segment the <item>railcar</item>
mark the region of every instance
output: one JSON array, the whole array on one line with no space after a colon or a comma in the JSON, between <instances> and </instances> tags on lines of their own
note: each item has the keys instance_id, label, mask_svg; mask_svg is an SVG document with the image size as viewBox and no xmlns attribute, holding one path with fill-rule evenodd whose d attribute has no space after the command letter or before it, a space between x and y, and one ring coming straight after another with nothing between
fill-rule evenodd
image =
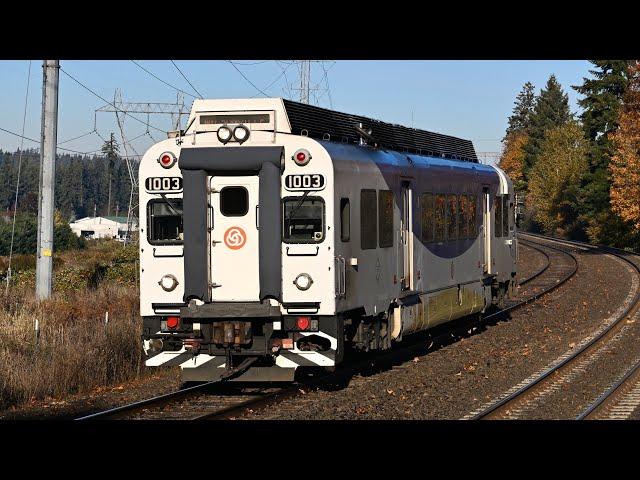
<instances>
[{"instance_id":1,"label":"railcar","mask_svg":"<svg viewBox=\"0 0 640 480\"><path fill-rule=\"evenodd\" d=\"M146 152L140 163L140 308L143 319L143 344L147 366L180 366L184 381L215 380L254 359L250 368L235 372L234 381L292 381L296 372L310 367L333 369L343 360L346 348L366 350L390 348L406 336L467 315L481 315L492 303L501 304L515 286L517 247L514 217L514 193L511 181L501 169L479 163L471 141L277 98L257 99L194 100L186 130L173 132Z\"/></svg>"}]
</instances>

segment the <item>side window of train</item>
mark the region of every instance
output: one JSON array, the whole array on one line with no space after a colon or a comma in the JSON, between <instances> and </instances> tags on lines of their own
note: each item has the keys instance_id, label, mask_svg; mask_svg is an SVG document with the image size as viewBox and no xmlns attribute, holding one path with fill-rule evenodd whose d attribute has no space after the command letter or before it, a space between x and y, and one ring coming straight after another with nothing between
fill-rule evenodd
<instances>
[{"instance_id":1,"label":"side window of train","mask_svg":"<svg viewBox=\"0 0 640 480\"><path fill-rule=\"evenodd\" d=\"M393 226L393 210L394 198L392 190L380 190L378 193L378 213L379 217L378 221L379 233L379 247L384 248L393 246L393 239L394 235Z\"/></svg>"},{"instance_id":2,"label":"side window of train","mask_svg":"<svg viewBox=\"0 0 640 480\"><path fill-rule=\"evenodd\" d=\"M440 242L444 241L445 237L445 223L446 219L445 215L446 209L446 198L444 194L439 194L435 196L434 224L435 222L435 241Z\"/></svg>"},{"instance_id":3,"label":"side window of train","mask_svg":"<svg viewBox=\"0 0 640 480\"><path fill-rule=\"evenodd\" d=\"M431 193L425 193L420 196L421 224L421 230L422 240L425 242L432 242L434 239L434 195Z\"/></svg>"},{"instance_id":4,"label":"side window of train","mask_svg":"<svg viewBox=\"0 0 640 480\"><path fill-rule=\"evenodd\" d=\"M174 245L183 243L183 199L169 198L167 200L159 199L150 200L147 205L147 235L149 243L153 245Z\"/></svg>"},{"instance_id":5,"label":"side window of train","mask_svg":"<svg viewBox=\"0 0 640 480\"><path fill-rule=\"evenodd\" d=\"M477 217L476 219L477 201L478 203L477 195L469 195L468 199L469 215L469 236L475 239L477 232Z\"/></svg>"},{"instance_id":6,"label":"side window of train","mask_svg":"<svg viewBox=\"0 0 640 480\"><path fill-rule=\"evenodd\" d=\"M448 216L447 220L448 226L448 240L456 240L458 236L457 233L458 211L458 206L457 195L453 194L448 194Z\"/></svg>"},{"instance_id":7,"label":"side window of train","mask_svg":"<svg viewBox=\"0 0 640 480\"><path fill-rule=\"evenodd\" d=\"M361 249L375 249L377 242L377 207L376 190L368 189L361 190L360 205L361 245Z\"/></svg>"},{"instance_id":8,"label":"side window of train","mask_svg":"<svg viewBox=\"0 0 640 480\"><path fill-rule=\"evenodd\" d=\"M502 196L495 195L494 200L494 233L495 237L503 237L502 228Z\"/></svg>"},{"instance_id":9,"label":"side window of train","mask_svg":"<svg viewBox=\"0 0 640 480\"><path fill-rule=\"evenodd\" d=\"M350 242L350 202L348 198L341 198L340 203L341 234L340 234L342 242Z\"/></svg>"},{"instance_id":10,"label":"side window of train","mask_svg":"<svg viewBox=\"0 0 640 480\"><path fill-rule=\"evenodd\" d=\"M503 202L502 210L503 214L503 219L502 232L505 237L509 235L509 218L510 214L509 203L509 196L505 194L502 198Z\"/></svg>"},{"instance_id":11,"label":"side window of train","mask_svg":"<svg viewBox=\"0 0 640 480\"><path fill-rule=\"evenodd\" d=\"M468 238L469 234L468 231L469 215L468 196L463 194L459 196L459 200L458 202L459 206L458 223L458 232L459 238Z\"/></svg>"}]
</instances>

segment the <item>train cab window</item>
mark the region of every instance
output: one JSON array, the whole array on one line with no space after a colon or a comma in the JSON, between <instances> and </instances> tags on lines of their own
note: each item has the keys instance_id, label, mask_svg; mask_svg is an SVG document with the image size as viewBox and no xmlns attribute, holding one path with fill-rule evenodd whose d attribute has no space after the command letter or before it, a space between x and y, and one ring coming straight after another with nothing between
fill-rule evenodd
<instances>
[{"instance_id":1,"label":"train cab window","mask_svg":"<svg viewBox=\"0 0 640 480\"><path fill-rule=\"evenodd\" d=\"M375 249L377 242L377 216L376 191L368 189L361 190L360 205L361 242L361 249Z\"/></svg>"},{"instance_id":2,"label":"train cab window","mask_svg":"<svg viewBox=\"0 0 640 480\"><path fill-rule=\"evenodd\" d=\"M475 238L477 234L477 224L476 211L478 199L477 201L477 195L469 195L468 199L469 215L469 224L468 222L469 230L469 238Z\"/></svg>"},{"instance_id":3,"label":"train cab window","mask_svg":"<svg viewBox=\"0 0 640 480\"><path fill-rule=\"evenodd\" d=\"M183 199L169 198L164 199L155 199L148 202L147 207L148 226L147 227L147 235L149 243L153 245L167 245L182 244L183 240Z\"/></svg>"},{"instance_id":4,"label":"train cab window","mask_svg":"<svg viewBox=\"0 0 640 480\"><path fill-rule=\"evenodd\" d=\"M469 214L468 198L467 195L459 195L459 204L458 227L458 232L459 238L468 238L469 234L468 232Z\"/></svg>"},{"instance_id":5,"label":"train cab window","mask_svg":"<svg viewBox=\"0 0 640 480\"><path fill-rule=\"evenodd\" d=\"M435 196L434 222L435 226L435 241L440 242L444 241L445 237L446 205L446 199L445 195L439 194Z\"/></svg>"},{"instance_id":6,"label":"train cab window","mask_svg":"<svg viewBox=\"0 0 640 480\"><path fill-rule=\"evenodd\" d=\"M425 193L420 196L421 226L421 230L422 240L425 242L432 242L434 239L434 195L431 193Z\"/></svg>"},{"instance_id":7,"label":"train cab window","mask_svg":"<svg viewBox=\"0 0 640 480\"><path fill-rule=\"evenodd\" d=\"M502 231L504 237L509 236L509 219L510 215L509 202L509 195L505 195L501 198L503 199L502 214L503 212L502 219Z\"/></svg>"},{"instance_id":8,"label":"train cab window","mask_svg":"<svg viewBox=\"0 0 640 480\"><path fill-rule=\"evenodd\" d=\"M350 202L348 198L341 198L340 205L341 233L340 231L341 241L344 242L349 242L350 238Z\"/></svg>"},{"instance_id":9,"label":"train cab window","mask_svg":"<svg viewBox=\"0 0 640 480\"><path fill-rule=\"evenodd\" d=\"M494 196L494 231L495 237L503 237L502 226L502 204L503 204L501 196Z\"/></svg>"},{"instance_id":10,"label":"train cab window","mask_svg":"<svg viewBox=\"0 0 640 480\"><path fill-rule=\"evenodd\" d=\"M449 240L453 240L457 239L458 206L457 195L449 194L447 200L448 205L447 214L448 235L447 238Z\"/></svg>"},{"instance_id":11,"label":"train cab window","mask_svg":"<svg viewBox=\"0 0 640 480\"><path fill-rule=\"evenodd\" d=\"M379 231L379 245L381 248L385 248L393 246L393 201L394 199L393 192L389 190L380 190L378 194L378 213L379 217L378 221Z\"/></svg>"},{"instance_id":12,"label":"train cab window","mask_svg":"<svg viewBox=\"0 0 640 480\"><path fill-rule=\"evenodd\" d=\"M311 197L306 195L299 197L287 197L283 199L283 238L286 243L318 243L324 241L325 205L322 197Z\"/></svg>"},{"instance_id":13,"label":"train cab window","mask_svg":"<svg viewBox=\"0 0 640 480\"><path fill-rule=\"evenodd\" d=\"M245 187L235 186L221 188L220 197L220 211L223 215L228 217L235 216L243 216L247 214L248 210L248 192Z\"/></svg>"}]
</instances>

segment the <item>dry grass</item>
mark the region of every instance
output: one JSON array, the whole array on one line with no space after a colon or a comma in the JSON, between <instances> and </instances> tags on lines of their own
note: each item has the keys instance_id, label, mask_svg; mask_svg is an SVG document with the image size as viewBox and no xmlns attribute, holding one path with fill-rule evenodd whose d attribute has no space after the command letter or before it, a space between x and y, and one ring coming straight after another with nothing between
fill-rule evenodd
<instances>
[{"instance_id":1,"label":"dry grass","mask_svg":"<svg viewBox=\"0 0 640 480\"><path fill-rule=\"evenodd\" d=\"M0 408L21 404L30 400L51 397L63 397L70 393L85 392L95 387L123 381L139 375L143 367L141 352L141 323L138 307L139 303L135 279L127 276L113 280L108 275L96 285L79 288L58 290L49 300L39 303L35 300L32 283L14 285L7 296L0 292ZM40 336L36 343L34 328L36 318L40 325ZM105 323L105 312L109 312L109 322ZM54 276L65 276L63 270Z\"/></svg>"}]
</instances>

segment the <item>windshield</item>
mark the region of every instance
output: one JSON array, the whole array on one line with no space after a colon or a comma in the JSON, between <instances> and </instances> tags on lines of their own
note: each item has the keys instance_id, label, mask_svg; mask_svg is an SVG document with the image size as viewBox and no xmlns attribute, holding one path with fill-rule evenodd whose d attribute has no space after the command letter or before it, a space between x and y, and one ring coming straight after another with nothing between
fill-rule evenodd
<instances>
[{"instance_id":1,"label":"windshield","mask_svg":"<svg viewBox=\"0 0 640 480\"><path fill-rule=\"evenodd\" d=\"M149 202L147 211L148 219L148 237L149 243L156 245L169 244L181 244L183 240L182 203L182 199L168 199L164 196L162 200L156 199Z\"/></svg>"},{"instance_id":2,"label":"windshield","mask_svg":"<svg viewBox=\"0 0 640 480\"><path fill-rule=\"evenodd\" d=\"M324 201L319 197L310 197L306 194L300 197L288 197L283 200L283 238L286 243L318 243L323 241L324 237L324 220L325 216L324 207Z\"/></svg>"}]
</instances>

